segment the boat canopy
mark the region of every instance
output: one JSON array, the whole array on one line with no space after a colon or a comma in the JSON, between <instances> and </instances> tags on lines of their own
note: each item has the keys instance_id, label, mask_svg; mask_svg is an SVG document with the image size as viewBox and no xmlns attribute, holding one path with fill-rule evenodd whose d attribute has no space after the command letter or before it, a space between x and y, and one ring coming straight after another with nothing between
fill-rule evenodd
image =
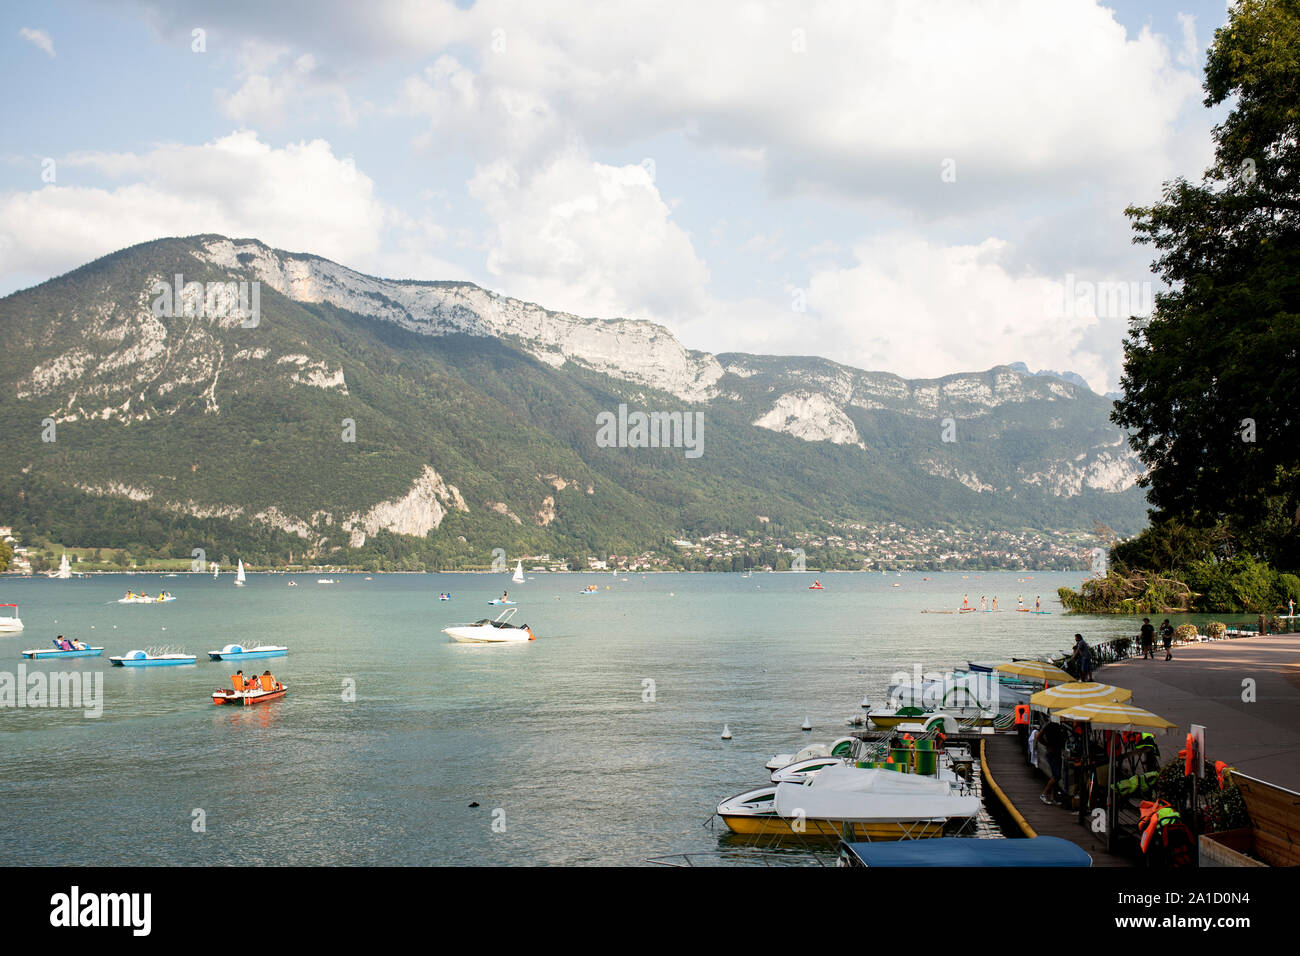
<instances>
[{"instance_id":1,"label":"boat canopy","mask_svg":"<svg viewBox=\"0 0 1300 956\"><path fill-rule=\"evenodd\" d=\"M945 780L879 769L863 769L842 765L825 768L808 784L779 783L776 791L775 808L779 816L854 822L903 822L973 816L979 811L980 798L956 794Z\"/></svg>"},{"instance_id":2,"label":"boat canopy","mask_svg":"<svg viewBox=\"0 0 1300 956\"><path fill-rule=\"evenodd\" d=\"M921 841L841 843L841 855L852 865L888 867L1089 867L1092 862L1090 855L1080 847L1064 839L1051 836L1040 836L1027 839L989 839L945 837Z\"/></svg>"}]
</instances>

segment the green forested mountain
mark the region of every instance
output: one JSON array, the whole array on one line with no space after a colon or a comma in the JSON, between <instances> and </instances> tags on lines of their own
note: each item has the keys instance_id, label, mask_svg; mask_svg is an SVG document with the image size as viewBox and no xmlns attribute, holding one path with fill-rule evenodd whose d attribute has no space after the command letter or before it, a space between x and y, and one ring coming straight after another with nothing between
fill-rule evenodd
<instances>
[{"instance_id":1,"label":"green forested mountain","mask_svg":"<svg viewBox=\"0 0 1300 956\"><path fill-rule=\"evenodd\" d=\"M714 532L818 530L829 521L979 528L1091 529L1096 521L1130 532L1143 523L1136 459L1108 418L1112 403L1077 385L1004 367L921 382L856 370L826 360L686 351L665 329L643 322L579 318L495 295L470 284L376 280L314 256L285 253L252 241L200 235L133 246L1 301L0 521L61 542L187 557L195 547L264 564L296 557L389 566L484 566L493 552L571 556L635 553ZM602 447L598 421L626 410L699 415L698 457L682 447ZM215 285L243 281L261 292L257 322L220 312ZM175 286L177 274L191 289L168 304L157 283Z\"/></svg>"}]
</instances>

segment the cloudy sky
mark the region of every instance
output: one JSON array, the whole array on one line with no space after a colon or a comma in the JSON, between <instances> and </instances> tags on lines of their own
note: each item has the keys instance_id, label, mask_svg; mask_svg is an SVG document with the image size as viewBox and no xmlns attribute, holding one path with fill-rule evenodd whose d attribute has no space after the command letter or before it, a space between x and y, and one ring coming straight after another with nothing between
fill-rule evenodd
<instances>
[{"instance_id":1,"label":"cloudy sky","mask_svg":"<svg viewBox=\"0 0 1300 956\"><path fill-rule=\"evenodd\" d=\"M1223 0L1100 4L1083 0L900 0L523 2L143 2L6 4L0 14L0 75L6 92L0 138L0 295L35 284L121 247L164 236L215 232L324 256L368 273L397 278L457 279L582 315L661 321L692 349L820 355L855 366L925 377L1013 362L1081 373L1098 392L1116 388L1126 316L1150 306L1150 249L1132 246L1124 206L1157 198L1162 182L1206 167L1215 115L1201 106L1204 51L1227 16Z\"/></svg>"}]
</instances>

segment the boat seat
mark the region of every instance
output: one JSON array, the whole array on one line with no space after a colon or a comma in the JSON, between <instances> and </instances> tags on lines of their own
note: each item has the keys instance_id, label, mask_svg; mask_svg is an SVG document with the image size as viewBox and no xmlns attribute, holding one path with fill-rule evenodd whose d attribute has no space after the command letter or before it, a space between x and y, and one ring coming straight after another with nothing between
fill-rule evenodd
<instances>
[{"instance_id":1,"label":"boat seat","mask_svg":"<svg viewBox=\"0 0 1300 956\"><path fill-rule=\"evenodd\" d=\"M262 690L268 692L272 691L274 687L274 680L271 676L263 675L258 679Z\"/></svg>"},{"instance_id":2,"label":"boat seat","mask_svg":"<svg viewBox=\"0 0 1300 956\"><path fill-rule=\"evenodd\" d=\"M231 680L234 691L241 691L245 690L243 678L237 674L235 675L231 675Z\"/></svg>"}]
</instances>

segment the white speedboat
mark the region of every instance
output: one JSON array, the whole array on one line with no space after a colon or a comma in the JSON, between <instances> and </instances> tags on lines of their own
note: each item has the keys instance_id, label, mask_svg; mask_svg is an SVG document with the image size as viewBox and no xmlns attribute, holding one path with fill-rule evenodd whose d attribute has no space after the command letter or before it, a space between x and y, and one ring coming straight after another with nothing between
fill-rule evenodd
<instances>
[{"instance_id":1,"label":"white speedboat","mask_svg":"<svg viewBox=\"0 0 1300 956\"><path fill-rule=\"evenodd\" d=\"M12 609L6 613L0 615L0 634L7 633L18 633L24 629L24 625L18 615L18 604L2 604L0 609Z\"/></svg>"},{"instance_id":2,"label":"white speedboat","mask_svg":"<svg viewBox=\"0 0 1300 956\"><path fill-rule=\"evenodd\" d=\"M329 578L323 578L317 580L316 584L327 585L331 585L336 583L335 579Z\"/></svg>"},{"instance_id":3,"label":"white speedboat","mask_svg":"<svg viewBox=\"0 0 1300 956\"><path fill-rule=\"evenodd\" d=\"M500 614L495 620L483 619L471 624L459 624L446 627L442 630L455 641L463 643L517 643L530 641L536 639L528 625L514 625L508 622L518 608L509 608Z\"/></svg>"}]
</instances>

